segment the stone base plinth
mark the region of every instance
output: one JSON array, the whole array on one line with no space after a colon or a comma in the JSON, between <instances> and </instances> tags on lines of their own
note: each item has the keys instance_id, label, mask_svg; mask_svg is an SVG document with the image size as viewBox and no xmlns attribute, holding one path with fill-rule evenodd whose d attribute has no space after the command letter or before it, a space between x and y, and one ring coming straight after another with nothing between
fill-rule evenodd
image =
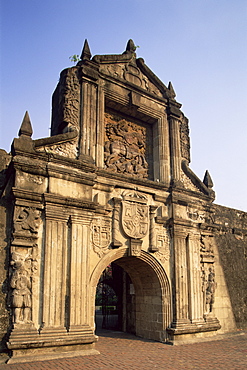
<instances>
[{"instance_id":1,"label":"stone base plinth","mask_svg":"<svg viewBox=\"0 0 247 370\"><path fill-rule=\"evenodd\" d=\"M20 349L16 349L12 351L12 356L7 362L8 364L29 362L38 361L53 360L51 359L65 358L78 356L91 355L96 355L100 352L94 349L95 343L90 344L86 344L68 345L48 347L32 348Z\"/></svg>"},{"instance_id":2,"label":"stone base plinth","mask_svg":"<svg viewBox=\"0 0 247 370\"><path fill-rule=\"evenodd\" d=\"M70 332L66 332L65 328L45 328L39 333L35 328L14 328L11 334L7 345L12 355L8 362L9 363L14 363L36 361L41 361L65 357L70 357L86 355L94 355L100 353L95 348L95 343L98 339L88 327L84 326Z\"/></svg>"},{"instance_id":3,"label":"stone base plinth","mask_svg":"<svg viewBox=\"0 0 247 370\"><path fill-rule=\"evenodd\" d=\"M214 336L218 333L217 332L221 327L217 318L207 318L207 320L196 323L185 324L183 325L174 323L171 328L167 329L169 337L168 342L171 344L176 345L201 341L207 340L207 338Z\"/></svg>"}]
</instances>

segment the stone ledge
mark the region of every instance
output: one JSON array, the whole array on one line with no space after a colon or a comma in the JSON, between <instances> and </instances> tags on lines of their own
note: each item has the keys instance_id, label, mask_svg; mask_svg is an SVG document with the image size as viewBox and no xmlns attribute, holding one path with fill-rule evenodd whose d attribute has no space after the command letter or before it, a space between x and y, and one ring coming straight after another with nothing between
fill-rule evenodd
<instances>
[{"instance_id":1,"label":"stone ledge","mask_svg":"<svg viewBox=\"0 0 247 370\"><path fill-rule=\"evenodd\" d=\"M94 348L94 343L91 344L82 344L62 346L54 348L55 347L38 348L34 348L16 351L13 351L13 355L7 361L8 364L21 363L37 361L43 361L55 359L72 357L90 355L96 355L101 353Z\"/></svg>"}]
</instances>

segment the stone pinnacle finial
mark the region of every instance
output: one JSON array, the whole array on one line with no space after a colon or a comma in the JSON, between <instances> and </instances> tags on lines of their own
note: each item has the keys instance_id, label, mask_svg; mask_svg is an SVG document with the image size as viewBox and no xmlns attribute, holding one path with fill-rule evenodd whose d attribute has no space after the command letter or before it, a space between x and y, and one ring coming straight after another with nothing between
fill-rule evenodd
<instances>
[{"instance_id":1,"label":"stone pinnacle finial","mask_svg":"<svg viewBox=\"0 0 247 370\"><path fill-rule=\"evenodd\" d=\"M18 134L20 138L22 136L31 137L33 133L33 131L29 115L27 111L26 111Z\"/></svg>"},{"instance_id":2,"label":"stone pinnacle finial","mask_svg":"<svg viewBox=\"0 0 247 370\"><path fill-rule=\"evenodd\" d=\"M86 38L84 44L83 49L81 55L81 60L90 60L92 55L91 53L87 39Z\"/></svg>"},{"instance_id":3,"label":"stone pinnacle finial","mask_svg":"<svg viewBox=\"0 0 247 370\"><path fill-rule=\"evenodd\" d=\"M127 44L126 48L126 52L129 52L134 53L136 49L136 47L132 39L130 39Z\"/></svg>"},{"instance_id":4,"label":"stone pinnacle finial","mask_svg":"<svg viewBox=\"0 0 247 370\"><path fill-rule=\"evenodd\" d=\"M170 81L168 85L168 89L170 90L170 94L172 98L175 98L176 96L176 94L172 84L171 81Z\"/></svg>"},{"instance_id":5,"label":"stone pinnacle finial","mask_svg":"<svg viewBox=\"0 0 247 370\"><path fill-rule=\"evenodd\" d=\"M203 182L210 190L213 186L214 185L211 177L207 169L204 176Z\"/></svg>"}]
</instances>

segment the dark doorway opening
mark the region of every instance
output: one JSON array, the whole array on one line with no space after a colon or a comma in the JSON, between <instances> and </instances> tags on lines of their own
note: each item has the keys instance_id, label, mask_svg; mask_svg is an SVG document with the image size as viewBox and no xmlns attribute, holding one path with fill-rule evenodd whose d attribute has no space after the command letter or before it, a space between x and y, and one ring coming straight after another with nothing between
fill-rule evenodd
<instances>
[{"instance_id":1,"label":"dark doorway opening","mask_svg":"<svg viewBox=\"0 0 247 370\"><path fill-rule=\"evenodd\" d=\"M103 272L98 283L96 291L95 311L96 333L102 330L109 330L122 331L134 334L136 333L135 326L135 315L136 317L135 309L135 293L134 286L129 276L124 269L115 263L110 263Z\"/></svg>"}]
</instances>

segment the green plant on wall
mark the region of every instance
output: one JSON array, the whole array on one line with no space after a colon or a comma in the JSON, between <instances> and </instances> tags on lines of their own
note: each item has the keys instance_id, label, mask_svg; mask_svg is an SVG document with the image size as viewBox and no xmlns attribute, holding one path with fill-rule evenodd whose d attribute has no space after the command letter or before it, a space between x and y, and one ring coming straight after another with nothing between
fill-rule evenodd
<instances>
[{"instance_id":1,"label":"green plant on wall","mask_svg":"<svg viewBox=\"0 0 247 370\"><path fill-rule=\"evenodd\" d=\"M69 58L71 62L76 63L80 61L80 59L79 55L73 54L75 55L70 56Z\"/></svg>"}]
</instances>

